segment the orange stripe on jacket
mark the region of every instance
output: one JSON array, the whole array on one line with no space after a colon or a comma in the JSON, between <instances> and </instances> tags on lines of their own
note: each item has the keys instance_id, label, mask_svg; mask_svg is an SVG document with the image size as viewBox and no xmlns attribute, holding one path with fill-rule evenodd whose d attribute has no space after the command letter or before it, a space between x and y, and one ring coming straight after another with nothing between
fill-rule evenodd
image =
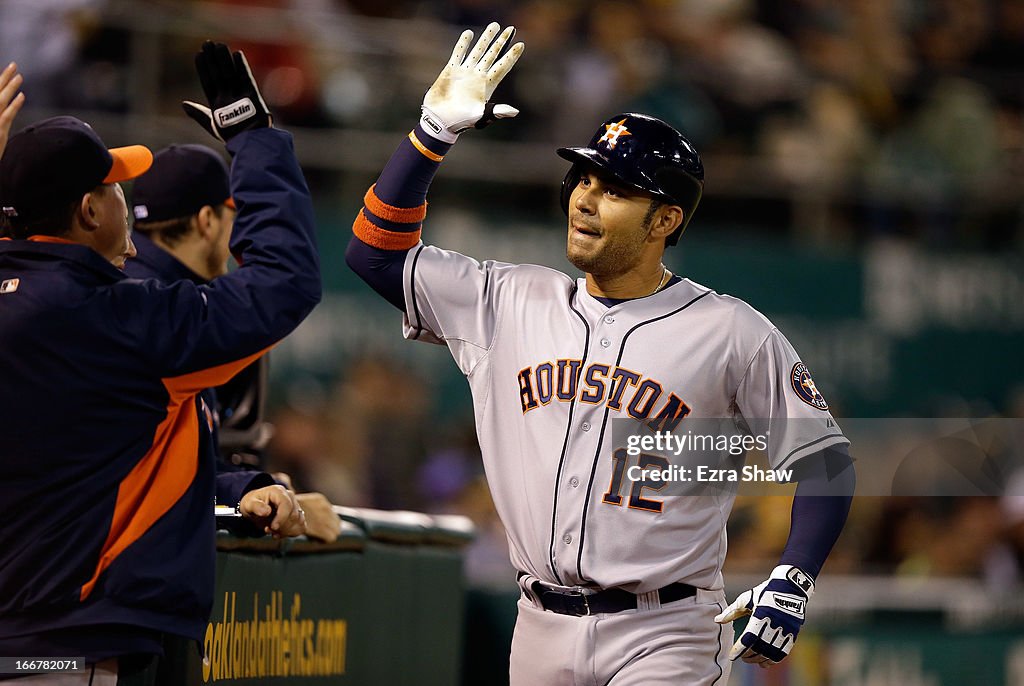
<instances>
[{"instance_id":1,"label":"orange stripe on jacket","mask_svg":"<svg viewBox=\"0 0 1024 686\"><path fill-rule=\"evenodd\" d=\"M356 236L365 243L373 247L384 250L407 250L418 244L421 234L421 229L411 232L396 232L383 229L370 222L366 217L363 210L360 210L353 224L353 231Z\"/></svg>"},{"instance_id":2,"label":"orange stripe on jacket","mask_svg":"<svg viewBox=\"0 0 1024 686\"><path fill-rule=\"evenodd\" d=\"M31 235L26 240L33 242L68 244L78 244L77 242L72 240L54 236L42 235ZM7 241L11 241L11 237L0 237L0 240Z\"/></svg>"},{"instance_id":3,"label":"orange stripe on jacket","mask_svg":"<svg viewBox=\"0 0 1024 686\"><path fill-rule=\"evenodd\" d=\"M76 241L75 241L61 237L48 235L32 235L27 238L28 241L46 243L69 244L76 244Z\"/></svg>"},{"instance_id":4,"label":"orange stripe on jacket","mask_svg":"<svg viewBox=\"0 0 1024 686\"><path fill-rule=\"evenodd\" d=\"M192 484L198 470L199 420L194 399L197 391L224 383L266 352L269 348L245 358L212 368L162 380L170 396L166 418L156 428L152 446L120 484L110 528L93 575L81 588L79 600L85 601L95 588L100 576L122 552L148 532L156 522L176 504Z\"/></svg>"},{"instance_id":5,"label":"orange stripe on jacket","mask_svg":"<svg viewBox=\"0 0 1024 686\"><path fill-rule=\"evenodd\" d=\"M426 202L416 207L410 208L401 208L386 204L377 197L374 190L376 183L369 188L364 197L364 203L367 209L378 217L396 223L407 223L422 222L426 216L427 206Z\"/></svg>"}]
</instances>

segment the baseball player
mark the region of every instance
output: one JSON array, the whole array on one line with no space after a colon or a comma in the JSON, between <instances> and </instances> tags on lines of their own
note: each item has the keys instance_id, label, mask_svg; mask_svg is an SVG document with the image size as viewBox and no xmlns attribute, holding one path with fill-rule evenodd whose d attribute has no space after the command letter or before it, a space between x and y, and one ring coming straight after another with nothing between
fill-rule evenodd
<instances>
[{"instance_id":1,"label":"baseball player","mask_svg":"<svg viewBox=\"0 0 1024 686\"><path fill-rule=\"evenodd\" d=\"M699 201L705 177L700 157L688 140L664 122L641 114L621 113L601 124L587 147L558 149L571 166L563 182L561 204L567 215L567 257L585 276L577 279L541 266L482 262L420 242L428 186L441 161L463 131L518 114L512 106L489 103L495 88L524 51L520 42L501 54L514 32L491 23L471 49L473 32L463 32L449 61L423 100L420 122L399 147L364 200L347 253L347 263L382 296L403 311L406 338L446 345L470 384L486 474L509 544L522 593L509 670L512 684L724 685L732 658L767 665L785 659L794 644L817 575L846 519L852 475L847 444L804 365L780 331L747 304L672 273L661 263L665 248L676 245ZM726 419L741 424L770 423L767 455L773 468L795 467L801 478L793 508L791 538L770 577L726 606L721 569L726 553L725 527L733 494L657 498L661 485L622 478L628 459L657 464L657 456L632 457L614 449L611 422L657 423L680 430L701 419ZM730 621L752 615L733 647ZM828 496L830 483L846 481L842 496Z\"/></svg>"}]
</instances>

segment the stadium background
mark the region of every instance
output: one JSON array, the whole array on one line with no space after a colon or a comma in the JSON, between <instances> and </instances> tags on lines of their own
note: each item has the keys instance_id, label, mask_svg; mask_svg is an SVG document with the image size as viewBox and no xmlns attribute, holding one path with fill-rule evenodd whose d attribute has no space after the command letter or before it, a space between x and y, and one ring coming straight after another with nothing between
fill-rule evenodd
<instances>
[{"instance_id":1,"label":"stadium background","mask_svg":"<svg viewBox=\"0 0 1024 686\"><path fill-rule=\"evenodd\" d=\"M568 270L557 190L565 167L553 148L586 141L596 124L611 112L635 109L666 118L690 136L703 156L708 177L704 201L680 245L668 254L670 269L754 304L789 334L839 417L1024 417L1024 2L1018 0L732 0L559 2L554 0L163 2L115 0L5 0L0 5L0 58L17 60L27 82L22 124L55 113L73 113L91 122L110 145L143 142L155 149L174 142L210 142L180 113L179 100L200 95L190 58L201 40L211 36L245 50L278 123L292 131L317 203L327 293L320 308L272 354L269 417L277 429L267 455L272 467L290 471L298 487L322 491L336 504L468 514L480 532L466 559L469 585L501 598L512 582L502 536L482 481L467 387L443 349L403 342L397 312L374 296L343 264L343 252L362 194L414 120L421 100L460 28L494 20L516 24L528 50L499 95L522 110L517 119L462 138L432 188L426 240L481 258L535 262ZM738 670L733 683L936 684L1024 684L1024 505L1021 498L858 498L791 664L766 676ZM789 509L783 497L738 500L726 573L732 589L760 579L785 541ZM467 683L481 683L502 647L469 647Z\"/></svg>"}]
</instances>

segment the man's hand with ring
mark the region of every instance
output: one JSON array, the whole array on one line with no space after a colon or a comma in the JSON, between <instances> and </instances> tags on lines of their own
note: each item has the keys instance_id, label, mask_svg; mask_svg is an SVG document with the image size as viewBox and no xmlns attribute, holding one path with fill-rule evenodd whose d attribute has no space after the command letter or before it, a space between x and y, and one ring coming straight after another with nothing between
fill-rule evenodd
<instances>
[{"instance_id":1,"label":"man's hand with ring","mask_svg":"<svg viewBox=\"0 0 1024 686\"><path fill-rule=\"evenodd\" d=\"M304 511L297 501L295 494L279 485L273 485L247 492L242 498L238 507L239 513L262 528L264 532L277 538L298 536L306 533L306 524Z\"/></svg>"}]
</instances>

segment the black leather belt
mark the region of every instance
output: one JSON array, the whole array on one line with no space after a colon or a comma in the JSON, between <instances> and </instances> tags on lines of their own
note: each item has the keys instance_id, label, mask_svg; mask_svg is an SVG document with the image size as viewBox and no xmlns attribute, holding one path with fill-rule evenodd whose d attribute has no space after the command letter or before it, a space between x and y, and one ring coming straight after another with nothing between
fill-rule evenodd
<instances>
[{"instance_id":1,"label":"black leather belt","mask_svg":"<svg viewBox=\"0 0 1024 686\"><path fill-rule=\"evenodd\" d=\"M583 589L553 589L536 580L530 585L532 590L545 610L561 614L575 616L586 616L594 614L613 613L637 608L637 595L624 590L615 588L596 591L587 591ZM683 583L674 583L657 590L662 605L696 595L696 588L691 585Z\"/></svg>"}]
</instances>

